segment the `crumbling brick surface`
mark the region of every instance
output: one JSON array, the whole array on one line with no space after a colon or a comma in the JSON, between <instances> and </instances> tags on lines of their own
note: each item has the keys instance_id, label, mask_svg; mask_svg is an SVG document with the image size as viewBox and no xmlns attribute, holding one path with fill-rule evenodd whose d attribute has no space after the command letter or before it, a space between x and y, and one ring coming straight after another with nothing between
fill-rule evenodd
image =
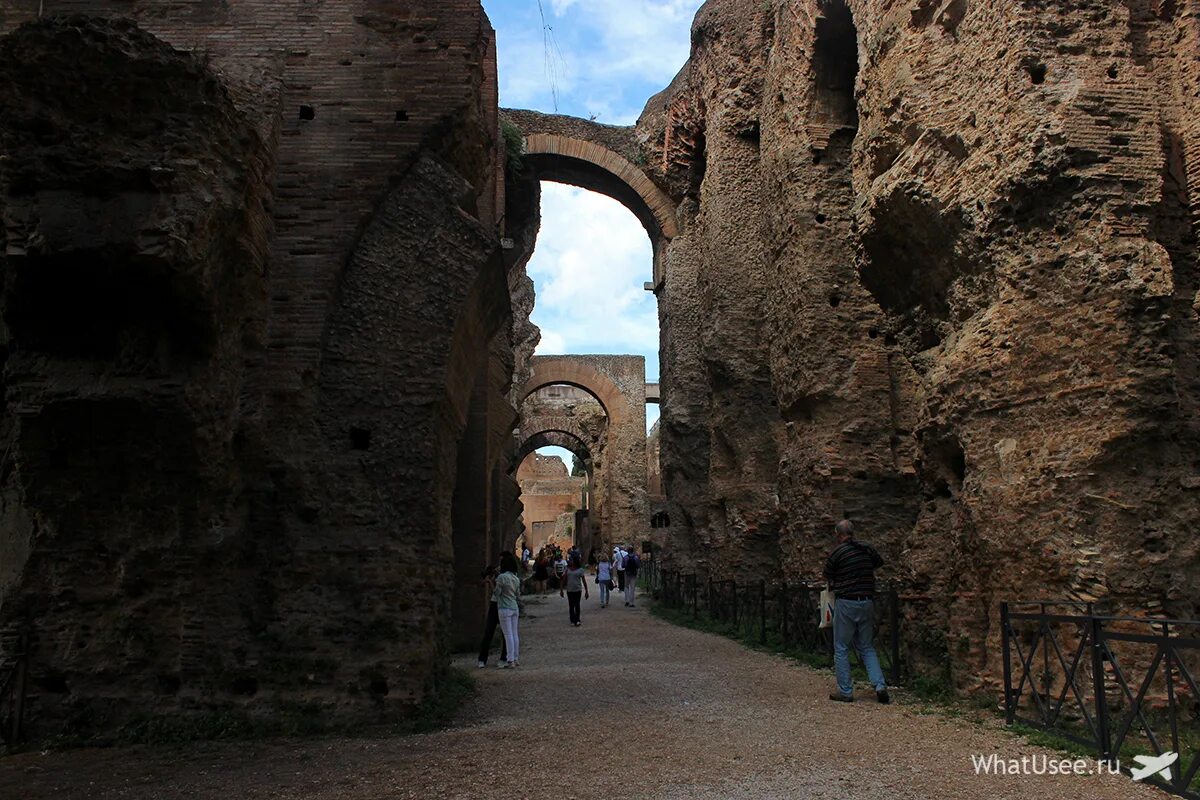
<instances>
[{"instance_id":1,"label":"crumbling brick surface","mask_svg":"<svg viewBox=\"0 0 1200 800\"><path fill-rule=\"evenodd\" d=\"M713 572L745 570L815 577L834 521L849 515L890 560L890 571L912 586L910 636L914 661L952 664L961 685L985 685L998 675L998 601L1029 596L1103 600L1118 609L1185 617L1197 614L1196 478L1196 286L1197 18L1187 4L1065 2L1050 4L809 0L791 3L714 0L695 19L692 60L668 91L650 102L638 127L652 175L680 204L683 234L672 242L661 301L663 381L662 459L664 491L690 515L690 533L672 532L674 552Z\"/></svg>"},{"instance_id":2,"label":"crumbling brick surface","mask_svg":"<svg viewBox=\"0 0 1200 800\"><path fill-rule=\"evenodd\" d=\"M494 37L478 2L350 2L112 3L50 0L10 3L0 23L1 207L4 218L4 511L0 525L0 619L4 630L33 629L31 735L204 730L207 720L295 729L392 718L430 695L443 675L453 619L484 619L477 569L515 535L516 491L506 472L516 414L507 396L515 367L507 276L494 226L503 164L497 150Z\"/></svg>"}]
</instances>

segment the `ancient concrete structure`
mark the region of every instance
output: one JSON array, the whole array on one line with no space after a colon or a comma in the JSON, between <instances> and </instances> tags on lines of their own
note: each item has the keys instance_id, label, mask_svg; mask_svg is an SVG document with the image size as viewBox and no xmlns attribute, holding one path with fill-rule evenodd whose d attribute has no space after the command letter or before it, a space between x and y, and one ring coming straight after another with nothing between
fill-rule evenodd
<instances>
[{"instance_id":1,"label":"ancient concrete structure","mask_svg":"<svg viewBox=\"0 0 1200 800\"><path fill-rule=\"evenodd\" d=\"M711 571L816 575L834 520L852 516L912 588L910 642L915 660L951 665L960 686L988 684L998 672L998 601L1035 595L1099 600L1132 611L1194 618L1200 596L1197 537L1197 214L1200 204L1200 15L1195 2L986 2L982 0L798 0L791 2L709 0L694 20L692 59L665 93L651 100L635 130L649 176L678 203L679 233L671 239L659 294L662 327L662 461L664 489L685 516L672 515L673 554Z\"/></svg>"},{"instance_id":2,"label":"ancient concrete structure","mask_svg":"<svg viewBox=\"0 0 1200 800\"><path fill-rule=\"evenodd\" d=\"M564 548L575 541L574 525L568 534L559 520L564 515L574 520L574 511L588 509L588 479L586 475L573 476L568 466L557 456L544 456L535 452L524 459L516 472L521 491L522 515L524 525L521 539L534 553L553 539Z\"/></svg>"},{"instance_id":3,"label":"ancient concrete structure","mask_svg":"<svg viewBox=\"0 0 1200 800\"><path fill-rule=\"evenodd\" d=\"M1197 315L1200 152L1200 13L1195 0L709 0L694 20L691 60L629 129L497 107L494 38L477 0L236 0L188 3L10 0L0 21L0 213L3 219L3 416L0 420L0 638L23 626L33 631L31 719L38 733L107 731L152 720L216 714L358 723L400 715L438 689L451 646L471 644L484 614L478 569L518 536L517 449L565 442L597 459L581 421L523 422L517 411L540 388L565 384L590 391L605 412L601 535L636 540L653 531L668 558L715 575L815 576L836 518L853 517L908 586L910 658L949 667L962 687L990 686L997 670L997 602L1028 595L1104 600L1117 609L1194 618L1200 598ZM638 215L654 246L647 284L660 303L662 383L647 388L641 359L621 356L537 357L526 264L536 242L540 180L562 180L614 196ZM646 401L660 401L661 500L647 502Z\"/></svg>"},{"instance_id":4,"label":"ancient concrete structure","mask_svg":"<svg viewBox=\"0 0 1200 800\"><path fill-rule=\"evenodd\" d=\"M3 216L3 515L0 519L0 626L33 631L30 734L108 732L213 715L325 725L392 718L437 691L452 640L473 641L484 611L479 567L515 537L516 487L507 474L516 414L506 394L521 361L509 291L526 283L520 266L506 273L497 223L503 201L493 33L476 0L427 4L253 0L214 4L12 0L0 16L0 206Z\"/></svg>"},{"instance_id":5,"label":"ancient concrete structure","mask_svg":"<svg viewBox=\"0 0 1200 800\"><path fill-rule=\"evenodd\" d=\"M606 417L605 437L596 489L598 513L591 515L592 535L597 541L607 543L634 539L648 527L646 496L645 359L640 356L572 355L568 356L535 356L530 360L531 373L520 393L524 399L543 387L558 385L572 386L585 391L597 400Z\"/></svg>"},{"instance_id":6,"label":"ancient concrete structure","mask_svg":"<svg viewBox=\"0 0 1200 800\"><path fill-rule=\"evenodd\" d=\"M554 518L544 505L540 514L531 505L539 502L530 498L531 487L522 477L520 469L528 468L531 453L538 448L550 445L566 448L582 464L586 477L588 503L579 503L577 489L573 489L576 499L573 509L581 511L579 525L572 525L573 536L589 550L594 536L602 536L602 523L605 500L610 484L606 476L606 451L608 440L608 420L605 410L592 394L581 388L561 384L543 387L523 399L519 404L520 425L516 432L514 464L521 489L523 530L527 538L531 532L532 519L543 521ZM563 512L567 504L561 502L555 514ZM542 493L540 488L532 487L534 495Z\"/></svg>"}]
</instances>

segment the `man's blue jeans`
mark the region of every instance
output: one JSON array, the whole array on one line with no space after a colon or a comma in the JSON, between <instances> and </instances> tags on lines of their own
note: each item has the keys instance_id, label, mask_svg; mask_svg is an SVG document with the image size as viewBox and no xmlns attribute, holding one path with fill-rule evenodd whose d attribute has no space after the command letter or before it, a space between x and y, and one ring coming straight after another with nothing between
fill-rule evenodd
<instances>
[{"instance_id":1,"label":"man's blue jeans","mask_svg":"<svg viewBox=\"0 0 1200 800\"><path fill-rule=\"evenodd\" d=\"M857 601L837 598L833 624L834 644L834 663L838 689L844 697L851 697L853 692L850 673L849 654L851 647L857 650L868 674L868 678L878 692L887 688L873 643L873 600Z\"/></svg>"}]
</instances>

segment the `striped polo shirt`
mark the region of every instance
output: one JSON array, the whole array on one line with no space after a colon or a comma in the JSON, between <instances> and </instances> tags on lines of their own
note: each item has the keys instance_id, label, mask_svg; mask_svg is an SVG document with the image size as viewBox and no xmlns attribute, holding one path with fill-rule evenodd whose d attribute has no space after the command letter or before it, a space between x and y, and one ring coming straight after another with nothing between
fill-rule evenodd
<instances>
[{"instance_id":1,"label":"striped polo shirt","mask_svg":"<svg viewBox=\"0 0 1200 800\"><path fill-rule=\"evenodd\" d=\"M873 596L875 592L874 570L883 564L883 560L870 544L850 539L833 550L826 562L824 573L837 597Z\"/></svg>"}]
</instances>

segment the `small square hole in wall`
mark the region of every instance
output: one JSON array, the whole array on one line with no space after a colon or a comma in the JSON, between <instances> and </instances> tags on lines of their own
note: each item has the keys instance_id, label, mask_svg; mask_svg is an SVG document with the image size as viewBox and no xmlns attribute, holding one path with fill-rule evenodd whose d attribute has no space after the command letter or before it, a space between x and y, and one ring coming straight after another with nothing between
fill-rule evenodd
<instances>
[{"instance_id":1,"label":"small square hole in wall","mask_svg":"<svg viewBox=\"0 0 1200 800\"><path fill-rule=\"evenodd\" d=\"M369 450L371 442L371 430L358 427L351 426L349 432L352 449L359 450Z\"/></svg>"},{"instance_id":2,"label":"small square hole in wall","mask_svg":"<svg viewBox=\"0 0 1200 800\"><path fill-rule=\"evenodd\" d=\"M409 119L408 111L404 110L396 110L395 113L395 122L407 122Z\"/></svg>"},{"instance_id":3,"label":"small square hole in wall","mask_svg":"<svg viewBox=\"0 0 1200 800\"><path fill-rule=\"evenodd\" d=\"M315 117L315 110L313 106L307 105L301 105L299 109L299 120L313 120Z\"/></svg>"}]
</instances>

